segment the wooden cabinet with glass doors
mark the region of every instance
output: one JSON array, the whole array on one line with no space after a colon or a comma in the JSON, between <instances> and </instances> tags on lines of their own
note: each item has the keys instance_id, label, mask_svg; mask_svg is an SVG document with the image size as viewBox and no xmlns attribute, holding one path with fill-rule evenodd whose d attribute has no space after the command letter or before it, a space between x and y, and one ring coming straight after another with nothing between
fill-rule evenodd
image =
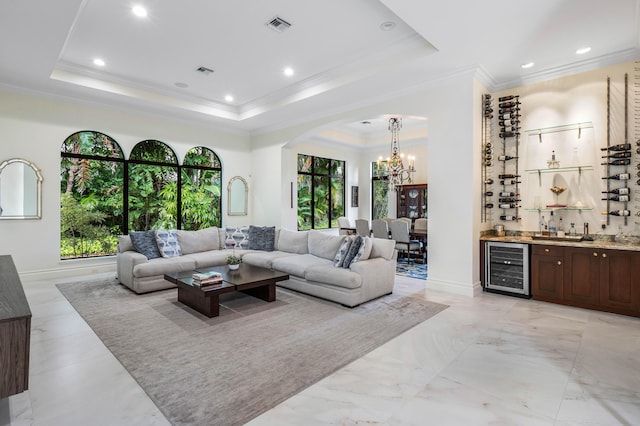
<instances>
[{"instance_id":1,"label":"wooden cabinet with glass doors","mask_svg":"<svg viewBox=\"0 0 640 426\"><path fill-rule=\"evenodd\" d=\"M396 192L397 199L396 208L396 217L407 217L413 220L420 218L427 218L428 197L427 184L412 184L406 185L398 186Z\"/></svg>"}]
</instances>

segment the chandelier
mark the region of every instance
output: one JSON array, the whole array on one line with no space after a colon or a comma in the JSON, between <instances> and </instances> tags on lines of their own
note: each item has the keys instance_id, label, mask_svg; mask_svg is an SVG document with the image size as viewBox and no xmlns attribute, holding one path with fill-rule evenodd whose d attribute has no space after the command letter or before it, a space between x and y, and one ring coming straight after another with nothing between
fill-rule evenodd
<instances>
[{"instance_id":1,"label":"chandelier","mask_svg":"<svg viewBox=\"0 0 640 426\"><path fill-rule=\"evenodd\" d=\"M410 156L407 157L408 161L408 168L404 167L404 154L400 154L399 143L399 131L402 126L402 118L390 117L388 130L389 129L392 135L391 142L391 156L384 163L380 157L377 164L388 180L389 184L389 190L395 191L397 186L406 183L413 183L413 173L415 173L414 162L416 157Z\"/></svg>"}]
</instances>

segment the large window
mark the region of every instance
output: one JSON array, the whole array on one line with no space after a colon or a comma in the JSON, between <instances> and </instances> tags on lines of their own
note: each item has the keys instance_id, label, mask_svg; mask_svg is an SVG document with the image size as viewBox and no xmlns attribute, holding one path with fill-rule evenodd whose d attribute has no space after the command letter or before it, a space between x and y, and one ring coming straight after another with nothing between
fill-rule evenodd
<instances>
[{"instance_id":1,"label":"large window","mask_svg":"<svg viewBox=\"0 0 640 426\"><path fill-rule=\"evenodd\" d=\"M99 132L85 131L72 134L64 142L61 149L61 174L60 185L61 197L60 242L62 259L107 255L115 254L117 243L117 235L124 231L123 221L124 213L123 191L124 171L124 157L120 146L110 137Z\"/></svg>"},{"instance_id":2,"label":"large window","mask_svg":"<svg viewBox=\"0 0 640 426\"><path fill-rule=\"evenodd\" d=\"M336 160L299 154L298 159L298 230L319 229L338 227L337 218L344 216L345 192L345 161Z\"/></svg>"},{"instance_id":3,"label":"large window","mask_svg":"<svg viewBox=\"0 0 640 426\"><path fill-rule=\"evenodd\" d=\"M210 226L221 226L221 164L217 155L210 149L196 146L187 152L182 166L178 164L177 157L171 148L160 141L148 140L139 143L133 148L129 160L125 160L121 149L115 140L99 132L83 131L69 136L61 146L61 259L113 255L117 250L117 235L136 230L161 229L184 229L195 230Z\"/></svg>"},{"instance_id":4,"label":"large window","mask_svg":"<svg viewBox=\"0 0 640 426\"><path fill-rule=\"evenodd\" d=\"M388 217L388 192L389 186L386 171L386 161L372 162L372 219L383 219Z\"/></svg>"}]
</instances>

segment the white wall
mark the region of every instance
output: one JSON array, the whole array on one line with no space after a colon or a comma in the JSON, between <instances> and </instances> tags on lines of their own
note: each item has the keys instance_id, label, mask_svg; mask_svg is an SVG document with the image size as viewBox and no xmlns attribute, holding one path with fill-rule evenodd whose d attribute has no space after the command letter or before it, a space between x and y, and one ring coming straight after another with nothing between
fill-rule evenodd
<instances>
[{"instance_id":1,"label":"white wall","mask_svg":"<svg viewBox=\"0 0 640 426\"><path fill-rule=\"evenodd\" d=\"M226 189L229 178L236 175L247 177L251 175L250 148L249 137L186 123L120 112L89 105L83 105L0 91L0 159L23 158L33 162L43 173L43 218L39 220L0 220L0 232L3 242L0 254L11 254L19 272L37 274L60 272L71 274L75 271L84 273L105 269L114 270L114 258L87 260L59 261L60 149L63 142L72 133L83 130L93 130L102 132L114 138L121 145L127 157L136 142L147 139L155 139L165 142L174 149L181 161L188 149L200 145L213 149L223 161L223 225L237 220L226 216ZM252 219L248 215L241 222L250 223Z\"/></svg>"}]
</instances>

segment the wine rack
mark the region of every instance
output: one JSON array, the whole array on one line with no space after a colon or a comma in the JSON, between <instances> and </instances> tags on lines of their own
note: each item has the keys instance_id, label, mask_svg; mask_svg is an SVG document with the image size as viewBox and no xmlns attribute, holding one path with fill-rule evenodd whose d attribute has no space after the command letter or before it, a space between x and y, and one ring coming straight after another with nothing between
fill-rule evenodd
<instances>
[{"instance_id":1,"label":"wine rack","mask_svg":"<svg viewBox=\"0 0 640 426\"><path fill-rule=\"evenodd\" d=\"M611 103L611 79L607 76L607 126L606 147L601 148L603 161L601 164L605 166L606 191L602 191L606 205L605 209L603 213L607 216L606 225L610 225L611 216L622 216L624 219L624 225L627 225L627 218L630 214L628 208L631 197L631 192L627 184L626 179L610 179L609 176L620 176L631 177L629 167L632 162L631 155L632 157L631 146L628 140L629 109L628 108L628 74L624 75L624 142L621 144L611 145L612 110ZM626 186L613 188L612 183L616 180L623 182ZM623 171L619 171L621 167L625 167ZM616 203L615 208L612 203ZM622 208L619 207L621 202Z\"/></svg>"},{"instance_id":2,"label":"wine rack","mask_svg":"<svg viewBox=\"0 0 640 426\"><path fill-rule=\"evenodd\" d=\"M633 90L634 104L633 108L634 136L636 143L635 147L636 151L635 160L637 168L636 184L640 186L640 61L636 60L634 63L634 73ZM635 206L636 210L635 215L640 217L640 206L636 204ZM637 218L635 224L640 226L640 223ZM633 193L638 194L640 191L636 190Z\"/></svg>"},{"instance_id":3,"label":"wine rack","mask_svg":"<svg viewBox=\"0 0 640 426\"><path fill-rule=\"evenodd\" d=\"M493 164L493 147L491 141L491 120L493 116L492 94L483 94L482 99L483 104L482 107L483 112L482 131L482 198L483 206L481 210L481 222L486 222L490 220L490 214L494 204L490 201L493 194L492 189L493 179L490 177Z\"/></svg>"},{"instance_id":4,"label":"wine rack","mask_svg":"<svg viewBox=\"0 0 640 426\"><path fill-rule=\"evenodd\" d=\"M502 142L502 154L498 157L500 165L501 172L498 176L501 188L500 197L498 200L498 207L503 211L500 216L500 220L505 221L514 221L519 220L520 198L519 183L520 185L519 162L520 115L520 106L519 95L506 95L498 99L498 115L499 133L498 135Z\"/></svg>"}]
</instances>

